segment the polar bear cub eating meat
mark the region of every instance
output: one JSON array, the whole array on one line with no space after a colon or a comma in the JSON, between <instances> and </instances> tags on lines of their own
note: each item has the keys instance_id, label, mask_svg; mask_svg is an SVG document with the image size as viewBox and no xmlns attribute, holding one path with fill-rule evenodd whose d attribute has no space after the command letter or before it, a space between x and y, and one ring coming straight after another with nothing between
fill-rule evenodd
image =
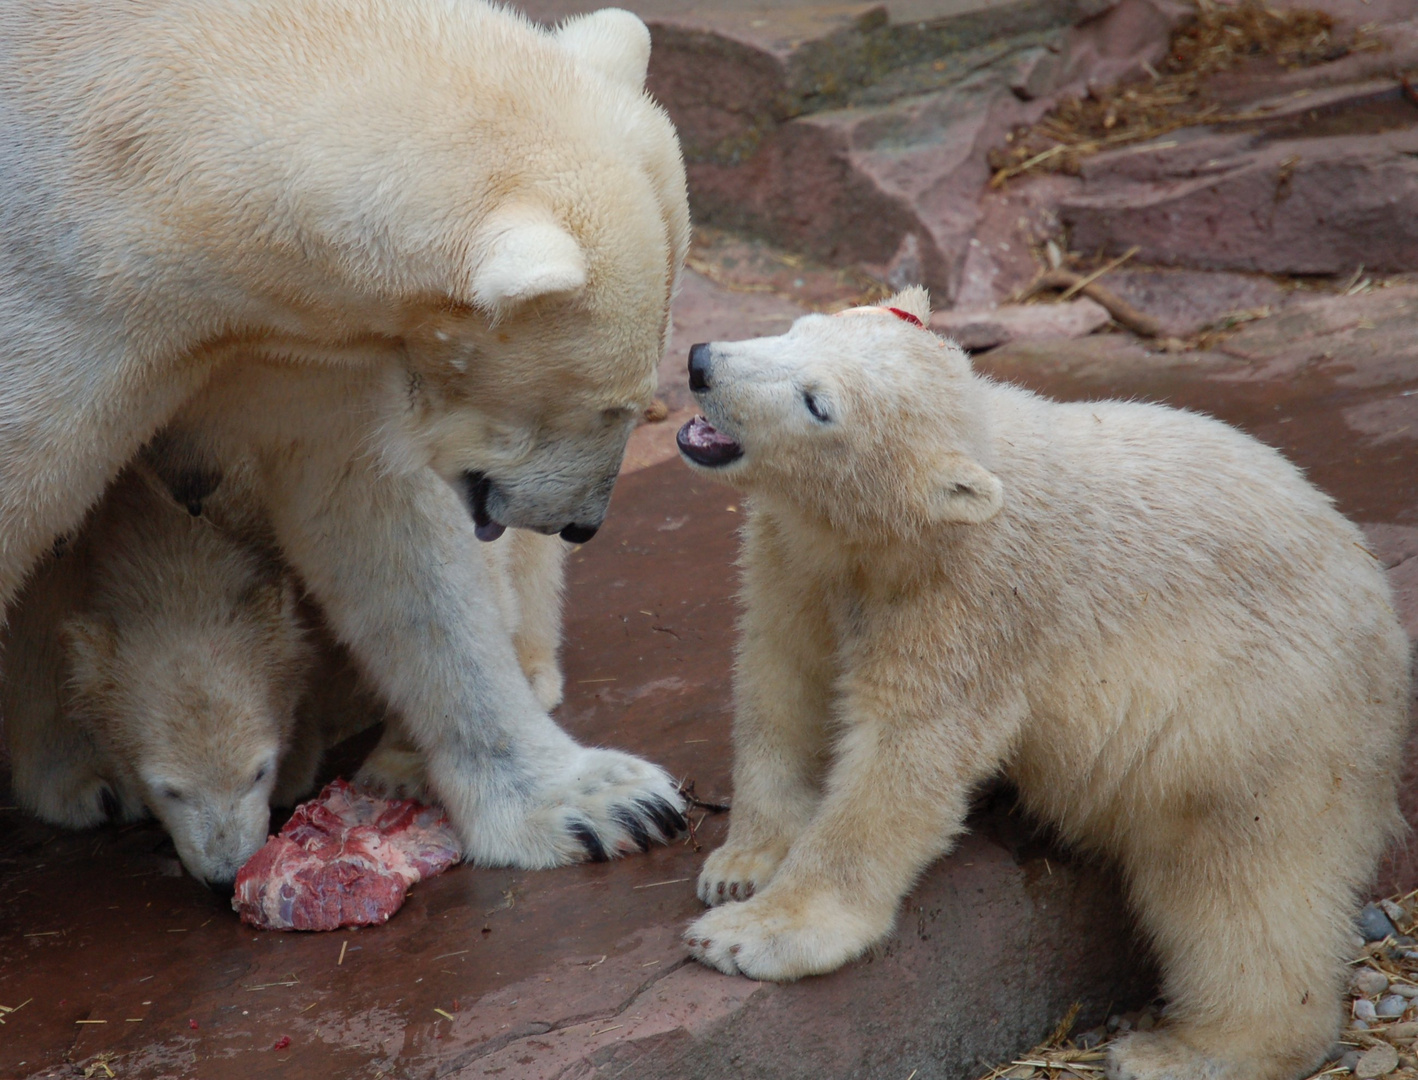
<instances>
[{"instance_id":1,"label":"polar bear cub eating meat","mask_svg":"<svg viewBox=\"0 0 1418 1080\"><path fill-rule=\"evenodd\" d=\"M25 809L55 825L85 829L110 818L132 821L151 815L161 821L189 873L212 888L230 890L239 869L267 840L270 804L291 805L312 787L322 747L315 732L303 730L296 713L313 655L296 610L299 589L289 571L256 547L244 545L178 506L150 472L139 464L122 473L77 538L34 576L9 626L6 675L0 688L16 798Z\"/></svg>"},{"instance_id":2,"label":"polar bear cub eating meat","mask_svg":"<svg viewBox=\"0 0 1418 1080\"><path fill-rule=\"evenodd\" d=\"M694 346L690 381L705 415L682 428L679 447L692 468L749 494L736 696L734 817L727 842L706 860L698 891L713 906L686 933L694 956L726 972L779 981L836 969L885 935L912 880L960 834L972 788L997 772L1012 778L1025 805L1075 844L1118 860L1140 922L1161 959L1170 1022L1112 1047L1108 1075L1136 1080L1288 1080L1321 1059L1336 1037L1356 898L1400 824L1395 778L1407 729L1408 649L1384 576L1356 529L1278 453L1221 422L1162 406L1120 402L1061 404L974 374L964 352L920 327L930 314L924 290L908 290L883 307L801 319L782 337Z\"/></svg>"}]
</instances>

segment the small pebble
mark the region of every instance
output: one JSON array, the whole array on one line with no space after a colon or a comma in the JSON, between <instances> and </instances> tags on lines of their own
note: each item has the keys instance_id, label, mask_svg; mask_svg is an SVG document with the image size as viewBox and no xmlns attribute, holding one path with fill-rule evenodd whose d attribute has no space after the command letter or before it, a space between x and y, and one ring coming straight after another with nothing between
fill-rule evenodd
<instances>
[{"instance_id":1,"label":"small pebble","mask_svg":"<svg viewBox=\"0 0 1418 1080\"><path fill-rule=\"evenodd\" d=\"M1418 1068L1418 1056L1411 1053L1406 1053L1400 1052L1399 1057L1400 1067L1411 1069Z\"/></svg>"},{"instance_id":2,"label":"small pebble","mask_svg":"<svg viewBox=\"0 0 1418 1080\"><path fill-rule=\"evenodd\" d=\"M1108 1017L1106 1024L1107 1031L1112 1032L1117 1031L1120 1027L1123 1021L1121 1016L1115 1014Z\"/></svg>"},{"instance_id":3,"label":"small pebble","mask_svg":"<svg viewBox=\"0 0 1418 1080\"><path fill-rule=\"evenodd\" d=\"M1136 1029L1140 1032L1145 1032L1150 1031L1156 1026L1156 1018L1150 1013L1145 1013L1137 1020Z\"/></svg>"},{"instance_id":4,"label":"small pebble","mask_svg":"<svg viewBox=\"0 0 1418 1080\"><path fill-rule=\"evenodd\" d=\"M1391 985L1391 992L1402 995L1408 998L1418 998L1418 985L1403 983L1396 983Z\"/></svg>"},{"instance_id":5,"label":"small pebble","mask_svg":"<svg viewBox=\"0 0 1418 1080\"><path fill-rule=\"evenodd\" d=\"M1418 1038L1418 1021L1409 1021L1389 1026L1385 1032L1385 1037L1391 1041L1406 1041Z\"/></svg>"},{"instance_id":6,"label":"small pebble","mask_svg":"<svg viewBox=\"0 0 1418 1080\"><path fill-rule=\"evenodd\" d=\"M1361 994L1365 996L1373 996L1381 994L1388 990L1390 985L1388 978L1380 972L1368 967L1358 969L1353 978L1353 986Z\"/></svg>"},{"instance_id":7,"label":"small pebble","mask_svg":"<svg viewBox=\"0 0 1418 1080\"><path fill-rule=\"evenodd\" d=\"M1375 1080L1388 1074L1398 1067L1399 1057L1397 1050L1388 1044L1379 1044L1366 1051L1359 1059L1353 1069L1354 1076L1359 1080Z\"/></svg>"},{"instance_id":8,"label":"small pebble","mask_svg":"<svg viewBox=\"0 0 1418 1080\"><path fill-rule=\"evenodd\" d=\"M1401 1018L1409 1005L1409 1000L1404 996L1397 994L1390 994L1381 998L1376 1006L1376 1014L1379 1019L1392 1020Z\"/></svg>"},{"instance_id":9,"label":"small pebble","mask_svg":"<svg viewBox=\"0 0 1418 1080\"><path fill-rule=\"evenodd\" d=\"M1376 902L1393 923L1397 925L1408 921L1408 913L1397 903L1388 899L1383 899Z\"/></svg>"},{"instance_id":10,"label":"small pebble","mask_svg":"<svg viewBox=\"0 0 1418 1080\"><path fill-rule=\"evenodd\" d=\"M1361 1053L1357 1050L1349 1050L1340 1057L1338 1061L1339 1067L1348 1069L1352 1074L1361 1057Z\"/></svg>"},{"instance_id":11,"label":"small pebble","mask_svg":"<svg viewBox=\"0 0 1418 1080\"><path fill-rule=\"evenodd\" d=\"M1397 937L1399 932L1387 915L1375 904L1371 902L1365 905L1360 914L1357 928L1366 941L1370 943L1380 941L1390 936Z\"/></svg>"},{"instance_id":12,"label":"small pebble","mask_svg":"<svg viewBox=\"0 0 1418 1080\"><path fill-rule=\"evenodd\" d=\"M1369 1030L1369 1025L1366 1021L1359 1019L1353 1019L1349 1025L1349 1029L1358 1031Z\"/></svg>"},{"instance_id":13,"label":"small pebble","mask_svg":"<svg viewBox=\"0 0 1418 1080\"><path fill-rule=\"evenodd\" d=\"M1355 1019L1367 1022L1377 1019L1377 1014L1374 1003L1366 999L1360 999L1354 1001L1352 1014Z\"/></svg>"},{"instance_id":14,"label":"small pebble","mask_svg":"<svg viewBox=\"0 0 1418 1080\"><path fill-rule=\"evenodd\" d=\"M1099 1045L1103 1040L1105 1035L1102 1030L1096 1028L1085 1032L1078 1036L1075 1041L1077 1046L1081 1049L1086 1050L1090 1050ZM1414 1027L1418 1027L1417 1023Z\"/></svg>"}]
</instances>

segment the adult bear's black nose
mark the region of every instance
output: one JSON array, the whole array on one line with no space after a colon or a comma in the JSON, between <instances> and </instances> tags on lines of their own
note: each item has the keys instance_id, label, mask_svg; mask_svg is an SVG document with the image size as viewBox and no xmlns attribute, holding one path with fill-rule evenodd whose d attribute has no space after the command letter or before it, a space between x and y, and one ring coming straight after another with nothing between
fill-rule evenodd
<instances>
[{"instance_id":1,"label":"adult bear's black nose","mask_svg":"<svg viewBox=\"0 0 1418 1080\"><path fill-rule=\"evenodd\" d=\"M700 391L709 389L708 373L710 359L711 345L704 343L700 343L692 346L689 353L689 383L691 391Z\"/></svg>"},{"instance_id":2,"label":"adult bear's black nose","mask_svg":"<svg viewBox=\"0 0 1418 1080\"><path fill-rule=\"evenodd\" d=\"M574 524L568 525L561 530L559 535L565 541L575 544L582 544L592 539L598 530L597 526Z\"/></svg>"}]
</instances>

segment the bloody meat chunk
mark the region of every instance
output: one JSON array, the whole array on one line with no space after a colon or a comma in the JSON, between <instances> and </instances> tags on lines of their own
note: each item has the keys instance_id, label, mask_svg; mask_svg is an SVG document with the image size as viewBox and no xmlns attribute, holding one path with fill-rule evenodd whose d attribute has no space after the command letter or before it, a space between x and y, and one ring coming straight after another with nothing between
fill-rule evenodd
<instances>
[{"instance_id":1,"label":"bloody meat chunk","mask_svg":"<svg viewBox=\"0 0 1418 1080\"><path fill-rule=\"evenodd\" d=\"M341 779L328 784L318 797L299 806L284 827L238 872L232 904L244 923L260 928L284 930L324 930L384 923L401 906L410 885L443 871L461 857L458 841L442 810L409 799L387 800L361 792Z\"/></svg>"}]
</instances>

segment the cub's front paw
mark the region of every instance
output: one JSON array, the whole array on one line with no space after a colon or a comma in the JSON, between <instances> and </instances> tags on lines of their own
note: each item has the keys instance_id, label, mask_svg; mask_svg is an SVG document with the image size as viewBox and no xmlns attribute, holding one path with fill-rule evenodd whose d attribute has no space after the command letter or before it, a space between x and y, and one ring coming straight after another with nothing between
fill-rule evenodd
<instances>
[{"instance_id":1,"label":"cub's front paw","mask_svg":"<svg viewBox=\"0 0 1418 1080\"><path fill-rule=\"evenodd\" d=\"M692 957L727 974L742 974L758 980L789 981L808 975L827 973L858 957L890 928L890 919L874 919L847 908L827 893L776 897L769 893L740 904L730 904L711 910L691 924L684 937Z\"/></svg>"},{"instance_id":2,"label":"cub's front paw","mask_svg":"<svg viewBox=\"0 0 1418 1080\"><path fill-rule=\"evenodd\" d=\"M709 854L698 880L698 895L705 904L712 906L732 901L747 900L766 886L787 852L788 846L784 844L757 847L737 846L729 843Z\"/></svg>"},{"instance_id":3,"label":"cub's front paw","mask_svg":"<svg viewBox=\"0 0 1418 1080\"><path fill-rule=\"evenodd\" d=\"M353 778L355 785L392 799L410 798L423 802L436 801L429 793L424 757L419 751L380 744L371 752Z\"/></svg>"}]
</instances>

